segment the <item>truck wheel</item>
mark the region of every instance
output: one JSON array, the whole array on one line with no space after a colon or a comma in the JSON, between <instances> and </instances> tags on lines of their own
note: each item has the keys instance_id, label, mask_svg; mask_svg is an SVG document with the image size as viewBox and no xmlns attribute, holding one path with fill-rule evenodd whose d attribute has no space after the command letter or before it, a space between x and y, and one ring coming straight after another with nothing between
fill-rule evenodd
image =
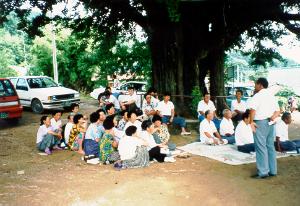
<instances>
[{"instance_id":1,"label":"truck wheel","mask_svg":"<svg viewBox=\"0 0 300 206\"><path fill-rule=\"evenodd\" d=\"M43 106L40 100L38 99L34 99L31 104L31 108L34 113L36 113L41 114L44 110Z\"/></svg>"}]
</instances>

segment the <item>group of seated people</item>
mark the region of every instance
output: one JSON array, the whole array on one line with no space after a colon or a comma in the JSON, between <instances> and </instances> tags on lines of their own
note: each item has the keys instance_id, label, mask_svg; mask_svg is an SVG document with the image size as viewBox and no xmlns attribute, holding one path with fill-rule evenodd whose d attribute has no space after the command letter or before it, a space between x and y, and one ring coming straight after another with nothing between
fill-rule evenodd
<instances>
[{"instance_id":1,"label":"group of seated people","mask_svg":"<svg viewBox=\"0 0 300 206\"><path fill-rule=\"evenodd\" d=\"M113 104L106 104L105 106L90 114L89 119L89 125L87 120L88 118L80 113L78 103L71 106L72 111L68 116L68 123L63 126L61 121L62 111L54 111L52 117L42 115L39 129L37 133L37 139L36 143L39 150L49 155L55 150L67 149L78 152L83 155L83 159L88 163L97 164L101 162L105 164L109 164L113 163L116 168L131 168L144 167L149 165L150 161L165 162L176 162L173 156L176 145L170 142L170 135L168 129L167 121L165 120L166 116L158 112L152 113L151 118L147 118L141 117L145 114L138 116L137 110L121 110L117 113Z\"/></svg>"},{"instance_id":2,"label":"group of seated people","mask_svg":"<svg viewBox=\"0 0 300 206\"><path fill-rule=\"evenodd\" d=\"M62 111L55 111L51 117L42 115L39 129L37 133L37 148L49 155L55 150L68 149L83 154L86 162L96 164L100 162L107 164L114 163L115 167L120 168L131 168L148 166L150 161L155 160L159 162L173 162L176 160L171 156L176 147L174 143L170 142L170 134L168 130L168 124L178 125L181 129L181 135L189 135L192 133L185 131L186 123L184 118L175 115L175 110L174 105L170 100L170 94L166 92L163 96L163 100L159 101L154 91L147 92L144 96L141 109L136 105L137 97L132 88L129 88L129 97L125 97L119 102L108 90L105 94L105 98L100 97L100 109L90 114L89 118L79 112L79 105L73 103L71 107L72 111L68 116L68 121L64 126L61 121ZM225 109L223 112L223 118L221 121L217 118L215 105L210 99L209 94L205 94L203 99L198 103L198 111L200 123L199 131L200 135L200 141L206 144L213 145L236 144L238 151L249 153L255 151L252 129L250 125L250 112L247 108L246 103L241 99L243 94L241 90L237 90L236 95L237 99L232 102L231 109ZM297 150L299 153L300 140L289 141L288 136L288 126L291 122L291 113L283 113L281 120L276 123L276 134L274 138L275 149L281 152Z\"/></svg>"},{"instance_id":3,"label":"group of seated people","mask_svg":"<svg viewBox=\"0 0 300 206\"><path fill-rule=\"evenodd\" d=\"M248 153L255 152L253 133L250 123L250 110L247 109L247 103L242 100L243 92L240 90L236 90L236 100L232 101L231 109L223 109L223 117L221 121L217 118L216 113L215 114L216 109L213 102L210 99L210 95L206 93L198 105L198 109L200 125L199 129L200 135L200 141L206 144L213 145L235 144L240 152ZM288 126L292 120L291 113L285 112L275 124L275 130L274 141L275 149L280 152L297 151L299 154L300 140L289 140L288 135Z\"/></svg>"}]
</instances>

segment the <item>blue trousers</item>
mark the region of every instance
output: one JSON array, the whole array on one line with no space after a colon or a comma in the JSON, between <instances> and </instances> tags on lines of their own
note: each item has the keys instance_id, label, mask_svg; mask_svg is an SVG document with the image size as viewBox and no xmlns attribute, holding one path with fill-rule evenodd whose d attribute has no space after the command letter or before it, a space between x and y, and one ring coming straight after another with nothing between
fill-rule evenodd
<instances>
[{"instance_id":1,"label":"blue trousers","mask_svg":"<svg viewBox=\"0 0 300 206\"><path fill-rule=\"evenodd\" d=\"M280 141L280 146L283 151L293 151L297 150L298 154L299 152L300 144L300 140L290 140L286 141ZM275 147L278 151L277 143L278 142L273 143L275 144Z\"/></svg>"},{"instance_id":2,"label":"blue trousers","mask_svg":"<svg viewBox=\"0 0 300 206\"><path fill-rule=\"evenodd\" d=\"M237 146L238 151L245 153L255 152L255 147L254 143L249 143L251 144L248 144Z\"/></svg>"},{"instance_id":3,"label":"blue trousers","mask_svg":"<svg viewBox=\"0 0 300 206\"><path fill-rule=\"evenodd\" d=\"M220 129L220 126L221 120L220 120L215 117L212 121L213 121L215 125L218 130ZM200 115L199 114L198 119L200 122L200 123L206 118L202 115Z\"/></svg>"},{"instance_id":4,"label":"blue trousers","mask_svg":"<svg viewBox=\"0 0 300 206\"><path fill-rule=\"evenodd\" d=\"M256 163L259 177L260 176L264 176L270 174L268 173L275 175L277 174L277 166L276 153L274 145L274 141L275 133L274 125L269 125L268 122L270 122L266 119L264 120L256 120L255 122L257 126L256 131L254 134L254 140L256 155Z\"/></svg>"},{"instance_id":5,"label":"blue trousers","mask_svg":"<svg viewBox=\"0 0 300 206\"><path fill-rule=\"evenodd\" d=\"M177 125L181 127L181 128L185 128L186 127L186 123L184 118L180 117L174 117L173 122L172 121L173 125ZM162 119L162 123L166 124L170 122L170 120L171 116L163 116Z\"/></svg>"},{"instance_id":6,"label":"blue trousers","mask_svg":"<svg viewBox=\"0 0 300 206\"><path fill-rule=\"evenodd\" d=\"M85 155L96 155L94 156L99 157L99 143L94 140L90 139L85 139L83 145L84 145L84 149Z\"/></svg>"},{"instance_id":7,"label":"blue trousers","mask_svg":"<svg viewBox=\"0 0 300 206\"><path fill-rule=\"evenodd\" d=\"M221 135L222 139L226 139L228 142L228 144L234 144L235 142L235 136L222 136Z\"/></svg>"}]
</instances>

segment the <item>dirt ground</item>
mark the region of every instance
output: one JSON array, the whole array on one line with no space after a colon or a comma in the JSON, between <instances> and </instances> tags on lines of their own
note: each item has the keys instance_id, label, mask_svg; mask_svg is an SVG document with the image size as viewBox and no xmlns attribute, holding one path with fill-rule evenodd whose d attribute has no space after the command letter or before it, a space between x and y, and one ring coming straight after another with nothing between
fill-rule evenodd
<instances>
[{"instance_id":1,"label":"dirt ground","mask_svg":"<svg viewBox=\"0 0 300 206\"><path fill-rule=\"evenodd\" d=\"M74 152L66 151L58 151L50 156L41 156L35 148L36 133L40 116L27 109L18 125L9 125L1 120L0 125L0 206L9 205L28 205L32 206L39 205L119 205L183 205L187 206L192 205L267 205L300 205L300 157L294 157L282 158L278 160L279 176L263 180L254 180L249 177L255 173L255 164L232 166L198 156L193 156L187 159L179 159L174 163L152 163L149 168L123 170L119 171L115 170L111 166L101 165L88 165L80 159L80 155ZM193 133L191 137L172 136L172 140L178 145L182 145L195 141L197 137L196 128L191 128ZM290 135L292 139L300 138L300 114L298 113L293 116L296 120L290 127ZM91 100L85 100L81 105L81 113L88 114L96 109L96 103ZM62 117L66 121L66 113ZM24 174L17 173L23 170Z\"/></svg>"}]
</instances>

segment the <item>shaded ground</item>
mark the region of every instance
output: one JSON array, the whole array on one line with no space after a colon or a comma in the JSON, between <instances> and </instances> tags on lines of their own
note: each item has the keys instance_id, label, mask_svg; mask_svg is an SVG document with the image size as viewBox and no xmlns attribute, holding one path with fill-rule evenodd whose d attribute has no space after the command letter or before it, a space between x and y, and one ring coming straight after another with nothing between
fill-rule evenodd
<instances>
[{"instance_id":1,"label":"shaded ground","mask_svg":"<svg viewBox=\"0 0 300 206\"><path fill-rule=\"evenodd\" d=\"M35 147L35 138L40 116L25 110L22 120L18 125L12 126L0 121L0 205L152 205L265 205L299 205L300 201L300 161L299 157L282 158L278 160L279 173L278 177L265 180L254 180L248 177L255 172L255 164L236 166L226 165L216 161L196 156L186 159L177 159L176 163L152 164L149 168L117 171L110 166L98 165L88 165L81 161L79 154L67 151L59 151L50 156L39 156ZM298 113L293 116L297 119L290 128L290 137L300 139L299 127L300 123L300 114ZM195 141L197 138L195 129L191 137L172 136L172 140L179 145ZM81 111L88 114L96 109L95 101L85 100L81 107ZM24 170L24 174L17 174L17 172ZM62 117L66 119L66 113Z\"/></svg>"}]
</instances>

